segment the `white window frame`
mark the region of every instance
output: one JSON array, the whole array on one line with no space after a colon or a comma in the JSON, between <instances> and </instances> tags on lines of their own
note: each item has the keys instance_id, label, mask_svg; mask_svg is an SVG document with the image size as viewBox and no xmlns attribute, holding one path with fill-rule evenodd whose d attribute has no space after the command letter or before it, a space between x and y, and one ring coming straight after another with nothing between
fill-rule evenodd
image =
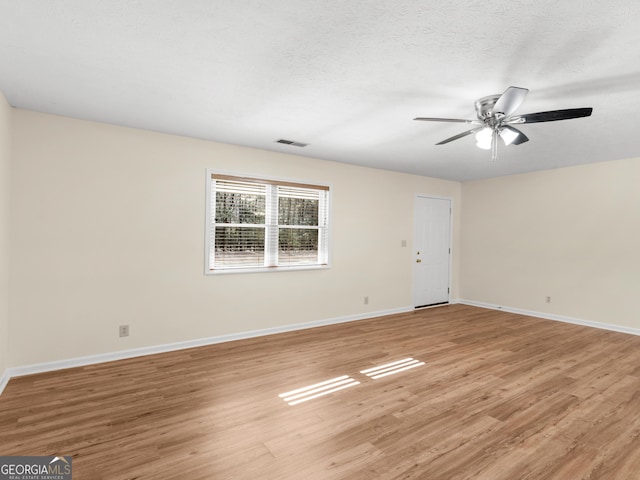
<instances>
[{"instance_id":1,"label":"white window frame","mask_svg":"<svg viewBox=\"0 0 640 480\"><path fill-rule=\"evenodd\" d=\"M332 211L332 190L330 185L302 180L271 177L260 175L250 175L223 171L212 169L206 169L206 196L205 243L205 275L217 275L247 273L292 271L309 270L322 270L331 268L331 255L332 231L331 227ZM214 175L219 176L234 177L240 180L254 180L258 182L262 181L266 183L286 185L295 185L303 187L321 187L327 191L327 198L328 206L320 215L326 214L326 234L320 236L318 249L322 249L321 244L323 237L328 244L325 249L325 261L321 264L290 265L274 266L263 266L214 268L211 261L212 235L215 228L215 212L212 207L213 203L212 194L213 196L212 179ZM269 246L269 235L265 235L265 251ZM270 208L268 201L266 208Z\"/></svg>"}]
</instances>

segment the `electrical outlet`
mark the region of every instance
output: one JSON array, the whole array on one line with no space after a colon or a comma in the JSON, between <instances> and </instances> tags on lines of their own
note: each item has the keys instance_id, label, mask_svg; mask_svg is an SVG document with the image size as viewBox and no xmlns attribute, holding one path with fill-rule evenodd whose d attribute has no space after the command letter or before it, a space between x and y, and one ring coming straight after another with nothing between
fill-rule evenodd
<instances>
[{"instance_id":1,"label":"electrical outlet","mask_svg":"<svg viewBox=\"0 0 640 480\"><path fill-rule=\"evenodd\" d=\"M545 299L546 303L551 303L551 298L550 296L546 296Z\"/></svg>"},{"instance_id":2,"label":"electrical outlet","mask_svg":"<svg viewBox=\"0 0 640 480\"><path fill-rule=\"evenodd\" d=\"M367 305L369 304L369 298L370 297L366 296L364 298L364 304Z\"/></svg>"},{"instance_id":3,"label":"electrical outlet","mask_svg":"<svg viewBox=\"0 0 640 480\"><path fill-rule=\"evenodd\" d=\"M122 337L128 337L129 335L129 325L120 325L119 328L119 336Z\"/></svg>"}]
</instances>

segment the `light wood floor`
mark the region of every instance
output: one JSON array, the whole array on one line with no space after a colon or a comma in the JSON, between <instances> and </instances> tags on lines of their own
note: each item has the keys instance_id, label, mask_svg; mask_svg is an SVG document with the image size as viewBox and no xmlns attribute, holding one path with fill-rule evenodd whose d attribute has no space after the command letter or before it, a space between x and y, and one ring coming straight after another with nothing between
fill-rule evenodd
<instances>
[{"instance_id":1,"label":"light wood floor","mask_svg":"<svg viewBox=\"0 0 640 480\"><path fill-rule=\"evenodd\" d=\"M74 480L127 479L179 479L324 480L427 479L520 480L639 479L640 471L640 337L465 306L455 305L422 311L55 372L12 379L0 399L0 455L73 455ZM361 384L291 407L278 394L343 375L349 375ZM358 373L362 370L411 356L427 363L423 366L375 380Z\"/></svg>"}]
</instances>

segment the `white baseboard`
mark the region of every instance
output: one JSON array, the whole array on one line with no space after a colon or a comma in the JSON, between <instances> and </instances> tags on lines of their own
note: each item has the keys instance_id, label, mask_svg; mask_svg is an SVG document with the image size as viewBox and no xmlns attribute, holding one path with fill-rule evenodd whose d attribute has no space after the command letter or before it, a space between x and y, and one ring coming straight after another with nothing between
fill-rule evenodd
<instances>
[{"instance_id":1,"label":"white baseboard","mask_svg":"<svg viewBox=\"0 0 640 480\"><path fill-rule=\"evenodd\" d=\"M11 378L10 375L9 369L6 369L2 374L0 377L0 394L1 394Z\"/></svg>"},{"instance_id":2,"label":"white baseboard","mask_svg":"<svg viewBox=\"0 0 640 480\"><path fill-rule=\"evenodd\" d=\"M361 320L383 316L413 311L413 306L394 309L370 312L304 323L288 325L205 338L127 350L36 364L8 368L0 379L0 393L11 378L21 376L89 365L185 349L250 338L318 327Z\"/></svg>"},{"instance_id":3,"label":"white baseboard","mask_svg":"<svg viewBox=\"0 0 640 480\"><path fill-rule=\"evenodd\" d=\"M460 299L456 303L490 309L497 310L529 316L585 326L634 335L640 335L640 329L612 324L597 322L564 316L504 306Z\"/></svg>"}]
</instances>

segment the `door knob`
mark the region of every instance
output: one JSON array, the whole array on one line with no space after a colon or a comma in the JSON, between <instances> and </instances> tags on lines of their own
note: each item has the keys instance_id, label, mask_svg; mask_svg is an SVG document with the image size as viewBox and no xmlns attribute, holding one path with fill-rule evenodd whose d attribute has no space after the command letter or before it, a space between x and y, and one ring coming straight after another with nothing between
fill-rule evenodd
<instances>
[{"instance_id":1,"label":"door knob","mask_svg":"<svg viewBox=\"0 0 640 480\"><path fill-rule=\"evenodd\" d=\"M416 263L420 263L423 261L421 259L417 259L416 262Z\"/></svg>"}]
</instances>

